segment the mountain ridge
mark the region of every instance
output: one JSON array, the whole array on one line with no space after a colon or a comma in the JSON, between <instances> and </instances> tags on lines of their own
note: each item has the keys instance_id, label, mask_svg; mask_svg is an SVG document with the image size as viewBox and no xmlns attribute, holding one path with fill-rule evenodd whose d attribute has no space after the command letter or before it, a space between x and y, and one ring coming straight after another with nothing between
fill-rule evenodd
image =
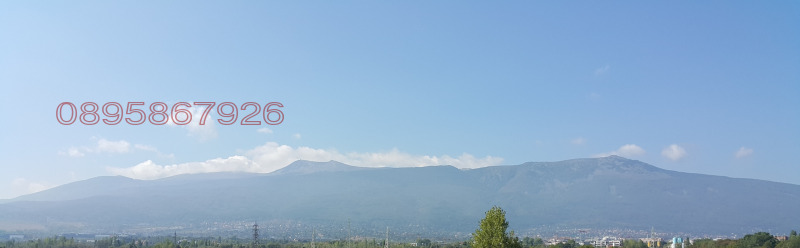
<instances>
[{"instance_id":1,"label":"mountain ridge","mask_svg":"<svg viewBox=\"0 0 800 248\"><path fill-rule=\"evenodd\" d=\"M370 169L367 167L360 167L348 165L334 160L332 160L325 162L319 162L304 160L297 160L282 168L272 172L266 174L278 175L287 174L306 174L324 172L332 172L351 171L355 170Z\"/></svg>"},{"instance_id":2,"label":"mountain ridge","mask_svg":"<svg viewBox=\"0 0 800 248\"><path fill-rule=\"evenodd\" d=\"M640 161L612 156L611 157L576 159L553 162L535 162L463 170L450 166L437 166L402 168L380 168L356 167L333 161L324 162L296 161L277 171L265 174L231 173L186 175L154 180L139 180L115 177L85 180L18 198L14 201L0 204L0 227L15 223L32 223L42 225L40 216L47 216L51 223L79 223L86 228L102 228L112 222L116 228L136 223L154 226L201 222L252 219L271 220L282 219L317 225L347 219L373 226L418 226L446 232L467 233L489 207L496 205L503 207L516 230L533 232L542 226L567 226L587 228L615 228L648 229L653 226L659 229L680 232L747 233L760 228L785 229L800 221L800 213L792 210L800 204L800 185L749 179L743 179L666 170Z\"/></svg>"}]
</instances>

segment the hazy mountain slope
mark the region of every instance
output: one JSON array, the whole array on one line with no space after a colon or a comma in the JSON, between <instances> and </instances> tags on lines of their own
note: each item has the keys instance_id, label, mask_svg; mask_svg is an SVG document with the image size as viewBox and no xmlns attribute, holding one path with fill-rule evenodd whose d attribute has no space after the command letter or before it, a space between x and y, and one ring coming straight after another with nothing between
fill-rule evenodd
<instances>
[{"instance_id":1,"label":"hazy mountain slope","mask_svg":"<svg viewBox=\"0 0 800 248\"><path fill-rule=\"evenodd\" d=\"M57 224L85 228L114 228L132 225L180 225L210 221L280 219L322 224L347 220L360 225L383 226L423 226L447 232L471 232L486 210L496 204L507 210L513 228L519 230L546 225L556 225L586 228L624 228L713 233L746 233L761 229L788 230L800 221L800 186L756 180L732 178L667 171L639 161L612 156L601 158L490 167L463 171L450 166L438 166L414 168L358 168L336 162L318 162L298 161L281 170L268 174L223 173L188 175L149 181L120 178L97 178L66 185L17 199L10 203L0 204L0 223L24 223L53 226Z\"/></svg>"},{"instance_id":2,"label":"hazy mountain slope","mask_svg":"<svg viewBox=\"0 0 800 248\"><path fill-rule=\"evenodd\" d=\"M144 186L144 184L140 181L120 176L104 176L76 182L64 185L47 190L11 199L11 201L55 201L79 199L100 195L115 194L128 189Z\"/></svg>"},{"instance_id":3,"label":"hazy mountain slope","mask_svg":"<svg viewBox=\"0 0 800 248\"><path fill-rule=\"evenodd\" d=\"M668 171L640 162L613 156L599 159L580 159L551 163L529 163L514 167L492 167L467 172L485 184L496 189L496 202L502 202L509 212L509 217L528 224L595 226L642 228L653 225L666 230L700 232L748 232L760 228L790 228L790 223L800 222L800 214L790 206L800 206L800 186L749 179L741 179Z\"/></svg>"}]
</instances>

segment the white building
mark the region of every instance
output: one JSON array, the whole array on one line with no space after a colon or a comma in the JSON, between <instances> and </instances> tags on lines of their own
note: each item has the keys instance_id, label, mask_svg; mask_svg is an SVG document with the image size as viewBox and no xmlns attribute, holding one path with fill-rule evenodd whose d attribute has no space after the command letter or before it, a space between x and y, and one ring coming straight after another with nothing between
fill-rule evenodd
<instances>
[{"instance_id":1,"label":"white building","mask_svg":"<svg viewBox=\"0 0 800 248\"><path fill-rule=\"evenodd\" d=\"M592 245L596 247L619 247L623 244L622 243L623 240L616 237L607 237L607 236L600 239L593 239L588 241L588 244Z\"/></svg>"}]
</instances>

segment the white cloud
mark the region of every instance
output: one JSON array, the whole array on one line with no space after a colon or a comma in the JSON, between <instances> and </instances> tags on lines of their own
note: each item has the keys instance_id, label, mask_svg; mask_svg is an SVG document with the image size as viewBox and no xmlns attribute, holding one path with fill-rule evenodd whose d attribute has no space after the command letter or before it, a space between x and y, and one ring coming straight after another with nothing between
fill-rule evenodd
<instances>
[{"instance_id":1,"label":"white cloud","mask_svg":"<svg viewBox=\"0 0 800 248\"><path fill-rule=\"evenodd\" d=\"M584 138L580 137L578 138L574 138L576 139L571 140L571 143L575 145L581 145L585 144L586 140Z\"/></svg>"},{"instance_id":2,"label":"white cloud","mask_svg":"<svg viewBox=\"0 0 800 248\"><path fill-rule=\"evenodd\" d=\"M93 147L79 146L81 147L71 147L66 150L68 151L59 151L58 154L61 155L73 157L82 157L89 153L97 153L95 154L104 153L115 153L119 154L132 152L134 149L138 150L154 152L161 155L157 148L150 146L146 145L138 144L131 145L128 141L122 140L115 141L111 141L101 138L96 143Z\"/></svg>"},{"instance_id":3,"label":"white cloud","mask_svg":"<svg viewBox=\"0 0 800 248\"><path fill-rule=\"evenodd\" d=\"M233 156L224 159L220 158L213 159L202 162L196 162L168 165L156 165L153 161L149 160L128 168L117 168L111 167L107 169L113 174L139 179L157 179L181 174L204 173L231 171L256 172L260 172L258 167L253 162L246 158L241 156Z\"/></svg>"},{"instance_id":4,"label":"white cloud","mask_svg":"<svg viewBox=\"0 0 800 248\"><path fill-rule=\"evenodd\" d=\"M204 125L200 125L194 122L186 125L188 131L187 135L196 139L199 141L205 141L213 139L217 137L218 135L217 131L213 122L208 122Z\"/></svg>"},{"instance_id":5,"label":"white cloud","mask_svg":"<svg viewBox=\"0 0 800 248\"><path fill-rule=\"evenodd\" d=\"M158 152L158 151L155 147L144 145L139 144L135 144L134 147L135 148L139 150L149 151L154 152Z\"/></svg>"},{"instance_id":6,"label":"white cloud","mask_svg":"<svg viewBox=\"0 0 800 248\"><path fill-rule=\"evenodd\" d=\"M60 155L66 155L72 157L81 157L85 156L85 153L80 150L82 149L74 147L70 147L67 151L68 152L59 152Z\"/></svg>"},{"instance_id":7,"label":"white cloud","mask_svg":"<svg viewBox=\"0 0 800 248\"><path fill-rule=\"evenodd\" d=\"M645 154L645 150L638 146L634 144L626 144L617 149L617 150L605 153L597 154L596 153L595 157L604 157L614 155L616 155L624 157L636 157Z\"/></svg>"},{"instance_id":8,"label":"white cloud","mask_svg":"<svg viewBox=\"0 0 800 248\"><path fill-rule=\"evenodd\" d=\"M301 139L301 134L297 133L296 133L292 136L296 139Z\"/></svg>"},{"instance_id":9,"label":"white cloud","mask_svg":"<svg viewBox=\"0 0 800 248\"><path fill-rule=\"evenodd\" d=\"M272 134L273 132L272 130L266 127L264 127L259 129L256 131L259 133L269 134Z\"/></svg>"},{"instance_id":10,"label":"white cloud","mask_svg":"<svg viewBox=\"0 0 800 248\"><path fill-rule=\"evenodd\" d=\"M663 156L671 160L675 161L679 160L687 155L685 149L680 146L676 144L673 144L663 149L661 153L662 155Z\"/></svg>"},{"instance_id":11,"label":"white cloud","mask_svg":"<svg viewBox=\"0 0 800 248\"><path fill-rule=\"evenodd\" d=\"M216 127L217 120L214 116L215 111L212 109L206 117L203 125L200 125L201 118L203 113L206 109L204 106L194 105L188 108L181 107L179 108L189 110L192 114L192 120L186 125L176 125L173 119L167 122L167 126L185 128L187 131L187 136L192 137L200 141L207 141L216 138L218 134ZM178 118L182 121L185 117L181 113ZM169 106L173 106L175 104L169 104Z\"/></svg>"},{"instance_id":12,"label":"white cloud","mask_svg":"<svg viewBox=\"0 0 800 248\"><path fill-rule=\"evenodd\" d=\"M94 151L98 153L106 152L111 153L126 153L130 151L130 143L124 140L114 141L109 141L105 139L100 139L97 143L96 149Z\"/></svg>"},{"instance_id":13,"label":"white cloud","mask_svg":"<svg viewBox=\"0 0 800 248\"><path fill-rule=\"evenodd\" d=\"M194 106L190 108L194 117L190 123L184 126L188 129L188 136L196 138L200 141L204 141L216 138L218 135L216 128L216 121L210 113L206 118L204 125L200 125L201 117L203 112L207 108Z\"/></svg>"},{"instance_id":14,"label":"white cloud","mask_svg":"<svg viewBox=\"0 0 800 248\"><path fill-rule=\"evenodd\" d=\"M138 144L134 144L134 148L138 150L151 152L155 153L158 157L170 159L174 159L174 154L165 154L161 152L155 147L147 145Z\"/></svg>"},{"instance_id":15,"label":"white cloud","mask_svg":"<svg viewBox=\"0 0 800 248\"><path fill-rule=\"evenodd\" d=\"M608 72L610 69L610 65L606 65L599 68L595 69L594 74L595 76L599 76L604 74Z\"/></svg>"},{"instance_id":16,"label":"white cloud","mask_svg":"<svg viewBox=\"0 0 800 248\"><path fill-rule=\"evenodd\" d=\"M735 158L742 158L750 156L753 152L753 149L744 147L740 147L739 150L737 150L735 154Z\"/></svg>"},{"instance_id":17,"label":"white cloud","mask_svg":"<svg viewBox=\"0 0 800 248\"><path fill-rule=\"evenodd\" d=\"M183 174L218 172L237 172L268 173L281 168L297 160L324 161L334 160L355 166L370 167L417 167L435 165L450 165L464 169L499 165L504 159L497 157L487 156L483 158L477 158L470 154L464 153L457 157L452 157L447 155L441 156L414 155L402 152L396 149L386 152L364 153L341 153L335 150L318 149L307 147L291 147L273 142L269 142L264 145L253 148L242 155L213 159L201 162L196 162L168 165L159 165L149 160L129 168L107 168L112 174L141 179L154 179Z\"/></svg>"},{"instance_id":18,"label":"white cloud","mask_svg":"<svg viewBox=\"0 0 800 248\"><path fill-rule=\"evenodd\" d=\"M12 190L14 195L22 195L29 194L45 190L55 186L47 183L37 182L30 181L24 178L16 178L11 182Z\"/></svg>"}]
</instances>

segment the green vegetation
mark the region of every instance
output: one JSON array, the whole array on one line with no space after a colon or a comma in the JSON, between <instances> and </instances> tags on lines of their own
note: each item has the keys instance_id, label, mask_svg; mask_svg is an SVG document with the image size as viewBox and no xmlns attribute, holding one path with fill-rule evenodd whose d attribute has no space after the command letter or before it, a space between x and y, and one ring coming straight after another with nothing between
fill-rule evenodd
<instances>
[{"instance_id":1,"label":"green vegetation","mask_svg":"<svg viewBox=\"0 0 800 248\"><path fill-rule=\"evenodd\" d=\"M623 241L622 246L626 248L647 248L647 244L640 240L628 239L627 239Z\"/></svg>"},{"instance_id":2,"label":"green vegetation","mask_svg":"<svg viewBox=\"0 0 800 248\"><path fill-rule=\"evenodd\" d=\"M764 232L757 232L759 233L745 235L739 242L739 248L775 248L778 242L778 240L774 237L768 233Z\"/></svg>"},{"instance_id":3,"label":"green vegetation","mask_svg":"<svg viewBox=\"0 0 800 248\"><path fill-rule=\"evenodd\" d=\"M776 246L776 248L800 248L800 235L799 237L793 229L793 235L790 236L788 240L779 242Z\"/></svg>"},{"instance_id":4,"label":"green vegetation","mask_svg":"<svg viewBox=\"0 0 800 248\"><path fill-rule=\"evenodd\" d=\"M514 236L514 232L506 233L507 227L509 225L505 218L505 211L499 207L495 206L486 212L486 216L480 223L480 225L473 235L472 247L477 248L522 248L518 238Z\"/></svg>"},{"instance_id":5,"label":"green vegetation","mask_svg":"<svg viewBox=\"0 0 800 248\"><path fill-rule=\"evenodd\" d=\"M26 241L12 241L0 242L0 248L142 248L146 247L169 248L252 248L251 240L234 238L205 237L187 238L183 237L175 244L173 237L150 237L146 238L120 237L111 237L91 242L80 241L60 236ZM780 241L768 233L760 232L749 234L738 240L724 239L719 240L703 239L696 239L691 245L686 241L687 248L800 248L800 237L794 232L784 241ZM570 240L563 243L546 246L542 239L526 237L520 241L513 237L513 234L506 234L505 237L509 245L518 245L517 248L595 248L589 245L579 245L575 240ZM383 240L370 239L347 242L342 240L315 242L315 248L384 248ZM450 243L445 244L427 239L421 239L416 242L418 246L413 246L409 243L390 243L390 248L475 248L475 241ZM262 240L257 248L311 248L310 241ZM646 244L639 240L633 239L626 239L622 244L622 248L647 248ZM496 220L491 223L505 223L504 212L498 216L498 208L492 213L491 218L499 218L503 221ZM505 234L505 230L501 225L496 229L488 228L484 230L502 230ZM662 247L669 247L667 243L662 243ZM487 217L491 216L487 211Z\"/></svg>"},{"instance_id":6,"label":"green vegetation","mask_svg":"<svg viewBox=\"0 0 800 248\"><path fill-rule=\"evenodd\" d=\"M563 243L554 244L549 246L551 248L578 248L579 246L575 240L569 240ZM581 248L583 248L582 246Z\"/></svg>"},{"instance_id":7,"label":"green vegetation","mask_svg":"<svg viewBox=\"0 0 800 248\"><path fill-rule=\"evenodd\" d=\"M8 241L0 243L0 248L142 248L146 247L163 248L312 248L311 242L306 241L268 240L259 240L259 245L254 245L251 240L234 237L225 239L209 237L189 238L182 237L179 241L177 236L167 237L118 237L114 236L98 240L81 242L61 236L24 241ZM515 236L513 231L507 232L508 224L505 217L506 212L499 207L495 206L486 212L485 218L480 221L479 227L472 235L472 239L467 242L446 243L435 242L428 239L419 239L414 243L390 243L388 248L596 248L591 245L581 245L574 240L548 245L540 238L534 238L526 237L521 241ZM778 238L766 232L760 232L749 234L738 240L723 239L719 240L699 239L692 241L684 240L687 248L800 248L800 237L794 229L788 237L784 236ZM340 240L315 242L313 248L384 248L384 240L362 239L355 241ZM622 242L621 248L648 248L646 244L640 240L634 239L627 239ZM658 248L668 247L665 242Z\"/></svg>"},{"instance_id":8,"label":"green vegetation","mask_svg":"<svg viewBox=\"0 0 800 248\"><path fill-rule=\"evenodd\" d=\"M791 231L795 234L790 235L788 239L784 241L780 241L768 233L764 232L760 232L746 235L742 238L738 240L722 239L724 240L715 240L705 239L695 240L693 245L686 247L689 248L800 248L800 236L797 236L795 231Z\"/></svg>"},{"instance_id":9,"label":"green vegetation","mask_svg":"<svg viewBox=\"0 0 800 248\"><path fill-rule=\"evenodd\" d=\"M94 242L79 242L71 238L57 237L48 237L48 238L25 241L12 241L0 242L0 248L142 248L146 247L163 248L253 248L251 240L234 238L182 238L176 243L172 237L125 238L112 237L98 240ZM314 248L384 248L383 240L373 240L346 241L342 240L315 242ZM410 243L390 243L390 248L469 248L468 242L460 242L445 244L433 242L428 239L422 239L417 242L418 246L414 246ZM283 240L261 240L257 248L311 248L310 242L294 242Z\"/></svg>"},{"instance_id":10,"label":"green vegetation","mask_svg":"<svg viewBox=\"0 0 800 248\"><path fill-rule=\"evenodd\" d=\"M544 242L542 239L537 237L537 238L526 237L522 239L522 243L521 243L523 248L540 248L545 247Z\"/></svg>"}]
</instances>

